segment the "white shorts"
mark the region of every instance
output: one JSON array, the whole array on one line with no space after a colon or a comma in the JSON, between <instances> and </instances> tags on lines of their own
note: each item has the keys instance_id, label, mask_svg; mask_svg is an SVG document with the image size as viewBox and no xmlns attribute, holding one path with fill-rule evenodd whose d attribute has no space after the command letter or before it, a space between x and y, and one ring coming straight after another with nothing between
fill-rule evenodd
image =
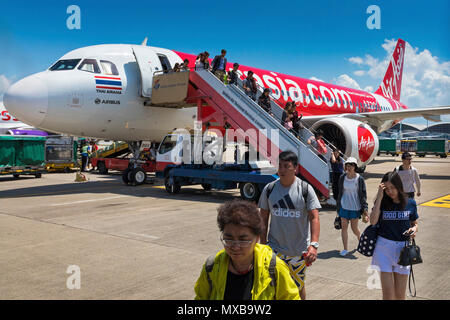
<instances>
[{"instance_id":1,"label":"white shorts","mask_svg":"<svg viewBox=\"0 0 450 320\"><path fill-rule=\"evenodd\" d=\"M409 275L410 270L410 266L402 266L397 263L399 259L400 253L402 249L405 245L405 241L394 241L378 236L374 252L372 259L372 265L378 267L381 272L388 272L393 273L393 272L401 274Z\"/></svg>"}]
</instances>

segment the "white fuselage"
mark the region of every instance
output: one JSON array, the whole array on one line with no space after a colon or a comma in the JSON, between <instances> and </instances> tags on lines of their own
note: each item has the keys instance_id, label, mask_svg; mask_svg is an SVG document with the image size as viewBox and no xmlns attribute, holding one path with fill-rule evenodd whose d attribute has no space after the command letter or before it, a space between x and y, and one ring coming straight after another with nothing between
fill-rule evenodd
<instances>
[{"instance_id":1,"label":"white fuselage","mask_svg":"<svg viewBox=\"0 0 450 320\"><path fill-rule=\"evenodd\" d=\"M98 89L96 83L97 77L109 78L102 67L100 73L96 73L80 70L76 67L70 70L47 70L27 77L14 84L5 95L4 100L10 112L20 119L42 129L55 132L66 133L78 136L128 141L149 140L161 141L170 129L181 127L192 126L196 118L196 108L189 108L175 109L144 106L144 99L140 94L140 72L133 50L134 45L100 45L74 50L63 56L60 60L73 59L80 59L79 66L84 59L95 59L98 63L103 60L111 62L117 67L118 75L110 77L120 78L121 90L114 90ZM145 50L153 52L151 57L155 57L155 53L164 54L173 66L177 62L182 63L181 58L169 50L145 46ZM155 72L162 69L161 63L158 58L149 62Z\"/></svg>"}]
</instances>

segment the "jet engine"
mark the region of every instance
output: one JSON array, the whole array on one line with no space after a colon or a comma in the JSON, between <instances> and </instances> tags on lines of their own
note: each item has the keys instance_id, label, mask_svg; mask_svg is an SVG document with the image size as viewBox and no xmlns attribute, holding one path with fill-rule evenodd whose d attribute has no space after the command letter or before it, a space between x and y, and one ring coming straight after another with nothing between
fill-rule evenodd
<instances>
[{"instance_id":1,"label":"jet engine","mask_svg":"<svg viewBox=\"0 0 450 320\"><path fill-rule=\"evenodd\" d=\"M339 149L346 157L355 157L358 161L358 167L365 168L363 167L372 161L378 152L379 142L377 135L373 129L368 125L356 120L345 118L330 117L329 119L324 119L314 123L311 127L313 132L319 130L323 131L325 139Z\"/></svg>"}]
</instances>

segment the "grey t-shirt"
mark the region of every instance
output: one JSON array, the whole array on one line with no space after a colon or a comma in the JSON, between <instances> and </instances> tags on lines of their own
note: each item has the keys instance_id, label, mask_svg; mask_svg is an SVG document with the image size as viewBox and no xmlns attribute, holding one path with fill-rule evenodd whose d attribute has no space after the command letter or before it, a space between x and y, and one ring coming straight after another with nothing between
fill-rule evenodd
<instances>
[{"instance_id":1,"label":"grey t-shirt","mask_svg":"<svg viewBox=\"0 0 450 320\"><path fill-rule=\"evenodd\" d=\"M308 211L321 208L319 201L311 185L308 184L308 190L306 198L306 209L302 193L302 184L300 179L296 177L296 179L290 187L283 187L278 179L274 182L270 183L264 188L259 201L259 207L270 212L270 223L268 238L268 245L274 250L284 255L293 256L299 256L306 251L310 243L310 223L308 217ZM274 185L268 199L267 197L267 189ZM305 188L307 183L304 183Z\"/></svg>"}]
</instances>

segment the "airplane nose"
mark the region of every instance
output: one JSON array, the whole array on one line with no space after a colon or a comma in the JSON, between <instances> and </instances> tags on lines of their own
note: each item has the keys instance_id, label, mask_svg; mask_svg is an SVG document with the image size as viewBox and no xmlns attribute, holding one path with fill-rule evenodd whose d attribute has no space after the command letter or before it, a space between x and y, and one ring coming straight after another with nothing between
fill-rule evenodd
<instances>
[{"instance_id":1,"label":"airplane nose","mask_svg":"<svg viewBox=\"0 0 450 320\"><path fill-rule=\"evenodd\" d=\"M44 120L46 116L48 107L48 88L44 81L37 76L29 76L11 85L4 94L3 99L4 104L9 113L10 113L20 121L38 127Z\"/></svg>"}]
</instances>

